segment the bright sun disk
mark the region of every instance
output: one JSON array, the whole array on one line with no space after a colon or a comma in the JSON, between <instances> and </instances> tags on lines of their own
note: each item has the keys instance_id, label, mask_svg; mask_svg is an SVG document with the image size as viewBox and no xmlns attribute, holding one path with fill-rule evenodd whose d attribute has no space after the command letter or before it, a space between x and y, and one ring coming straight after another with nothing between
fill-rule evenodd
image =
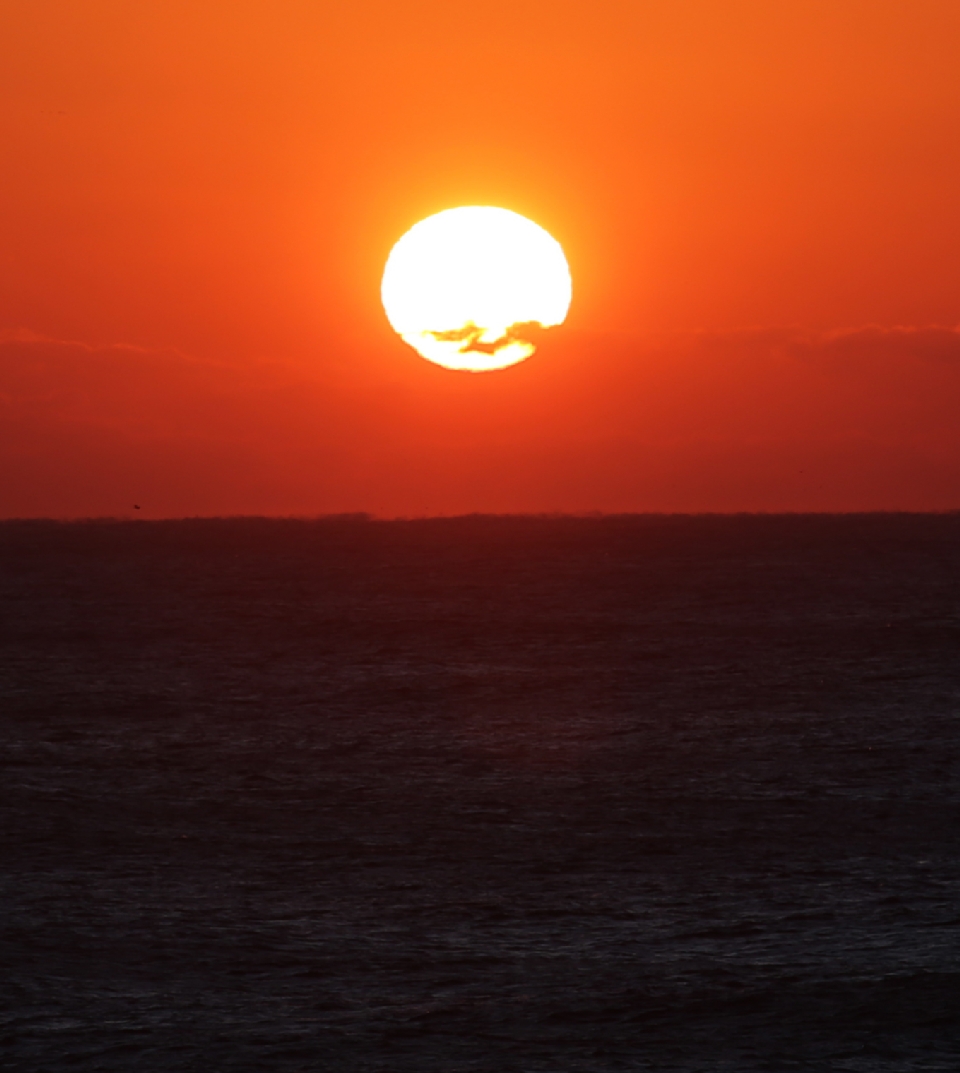
<instances>
[{"instance_id":1,"label":"bright sun disk","mask_svg":"<svg viewBox=\"0 0 960 1073\"><path fill-rule=\"evenodd\" d=\"M563 323L571 301L571 277L561 245L541 227L517 213L497 207L471 206L446 210L422 220L401 237L391 251L384 270L381 291L386 316L397 333L427 360L450 369L480 372L509 367L529 357L536 348L530 337L538 330Z\"/></svg>"}]
</instances>

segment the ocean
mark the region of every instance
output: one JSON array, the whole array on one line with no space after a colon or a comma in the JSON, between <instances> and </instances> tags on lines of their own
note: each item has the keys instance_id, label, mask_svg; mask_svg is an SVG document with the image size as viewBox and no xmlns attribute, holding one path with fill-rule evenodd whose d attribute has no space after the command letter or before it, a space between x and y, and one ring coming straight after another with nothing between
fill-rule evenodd
<instances>
[{"instance_id":1,"label":"ocean","mask_svg":"<svg viewBox=\"0 0 960 1073\"><path fill-rule=\"evenodd\" d=\"M960 1070L960 515L892 515L492 517L381 521L361 517L0 524L0 1067L22 1073L196 1071L200 1073L538 1073Z\"/></svg>"}]
</instances>

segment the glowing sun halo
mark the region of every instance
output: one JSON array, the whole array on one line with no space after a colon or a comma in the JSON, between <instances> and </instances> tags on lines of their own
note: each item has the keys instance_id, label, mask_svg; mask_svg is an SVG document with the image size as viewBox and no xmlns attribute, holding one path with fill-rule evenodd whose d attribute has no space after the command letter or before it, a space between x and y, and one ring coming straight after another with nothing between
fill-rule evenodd
<instances>
[{"instance_id":1,"label":"glowing sun halo","mask_svg":"<svg viewBox=\"0 0 960 1073\"><path fill-rule=\"evenodd\" d=\"M501 208L472 206L446 210L421 221L400 238L388 257L380 290L387 319L398 334L425 358L446 368L478 372L505 368L528 358L535 350L530 331L563 323L571 300L571 278L562 247L544 229L519 214Z\"/></svg>"}]
</instances>

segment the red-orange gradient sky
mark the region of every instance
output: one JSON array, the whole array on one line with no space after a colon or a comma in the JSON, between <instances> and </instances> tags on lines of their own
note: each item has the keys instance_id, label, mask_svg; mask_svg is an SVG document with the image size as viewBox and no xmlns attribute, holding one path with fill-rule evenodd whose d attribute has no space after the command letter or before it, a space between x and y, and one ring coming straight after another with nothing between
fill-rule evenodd
<instances>
[{"instance_id":1,"label":"red-orange gradient sky","mask_svg":"<svg viewBox=\"0 0 960 1073\"><path fill-rule=\"evenodd\" d=\"M347 5L305 0L4 0L0 35L0 516L126 515L140 502L143 516L234 513L445 513L469 511L946 509L960 506L960 5L954 0L355 0ZM507 206L541 223L565 246L575 280L572 315L529 362L500 374L454 374L426 363L394 337L379 308L379 275L393 241L417 219L451 205L480 203Z\"/></svg>"}]
</instances>

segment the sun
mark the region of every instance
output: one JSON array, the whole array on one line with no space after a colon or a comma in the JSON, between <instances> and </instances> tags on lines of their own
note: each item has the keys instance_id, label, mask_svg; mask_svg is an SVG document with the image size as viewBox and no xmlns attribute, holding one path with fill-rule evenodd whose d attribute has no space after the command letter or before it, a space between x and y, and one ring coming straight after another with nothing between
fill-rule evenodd
<instances>
[{"instance_id":1,"label":"sun","mask_svg":"<svg viewBox=\"0 0 960 1073\"><path fill-rule=\"evenodd\" d=\"M468 206L445 210L420 221L398 240L387 260L380 290L386 315L393 329L424 358L449 369L481 372L505 368L529 358L537 348L532 340L539 329L557 326L565 320L572 294L570 271L561 245L539 225L512 211L490 206Z\"/></svg>"}]
</instances>

